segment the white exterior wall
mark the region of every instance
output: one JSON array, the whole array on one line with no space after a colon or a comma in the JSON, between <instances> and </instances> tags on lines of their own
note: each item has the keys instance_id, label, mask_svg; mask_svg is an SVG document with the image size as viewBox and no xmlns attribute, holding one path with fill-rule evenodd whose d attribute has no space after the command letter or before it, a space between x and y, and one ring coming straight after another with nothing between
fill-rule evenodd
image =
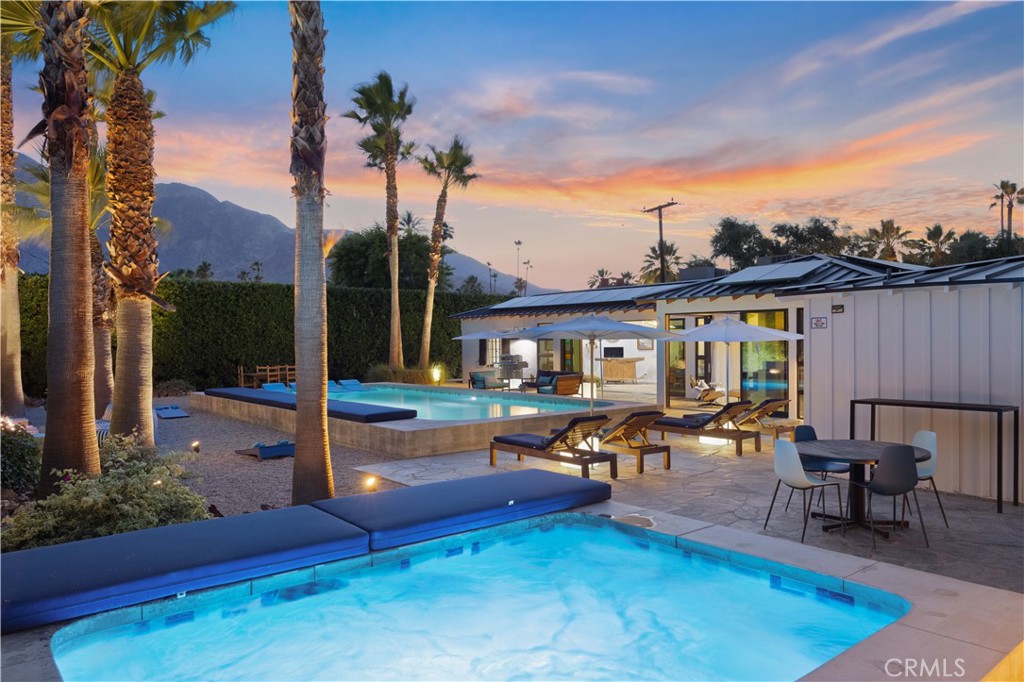
<instances>
[{"instance_id":1,"label":"white exterior wall","mask_svg":"<svg viewBox=\"0 0 1024 682\"><path fill-rule=\"evenodd\" d=\"M1024 302L1020 285L995 284L814 295L806 300L805 329L806 422L815 426L819 438L849 438L849 400L870 397L1011 405L1024 404ZM876 439L909 443L917 430L933 430L938 435L939 459L936 480L940 489L992 498L996 497L996 418L995 414L878 406ZM1009 415L1004 415L1004 500L1012 498L1013 426ZM870 432L870 407L857 407L856 437L867 438ZM827 317L828 329L811 329L812 317ZM833 304L845 306L842 314L831 314Z\"/></svg>"}]
</instances>

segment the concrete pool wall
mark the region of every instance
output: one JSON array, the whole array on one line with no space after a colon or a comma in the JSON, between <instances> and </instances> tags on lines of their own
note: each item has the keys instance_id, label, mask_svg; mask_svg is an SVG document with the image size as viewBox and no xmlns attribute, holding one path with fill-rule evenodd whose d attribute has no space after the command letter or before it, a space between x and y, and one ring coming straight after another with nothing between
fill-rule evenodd
<instances>
[{"instance_id":1,"label":"concrete pool wall","mask_svg":"<svg viewBox=\"0 0 1024 682\"><path fill-rule=\"evenodd\" d=\"M566 425L570 418L589 415L589 401L584 399L543 396L544 403L556 402L579 409L569 411L462 421L433 421L413 419L374 423L361 423L332 418L327 421L331 444L343 445L366 451L407 458L467 451L487 448L495 435L529 432L543 434ZM282 431L295 433L295 411L212 396L201 393L192 393L189 399L189 407L232 419L269 426ZM607 415L613 423L636 411L660 408L656 405L604 400L594 413ZM432 390L442 394L456 391L479 395L481 391L415 386L416 390ZM513 398L529 398L530 394L514 393ZM377 384L381 386L404 386L400 384Z\"/></svg>"}]
</instances>

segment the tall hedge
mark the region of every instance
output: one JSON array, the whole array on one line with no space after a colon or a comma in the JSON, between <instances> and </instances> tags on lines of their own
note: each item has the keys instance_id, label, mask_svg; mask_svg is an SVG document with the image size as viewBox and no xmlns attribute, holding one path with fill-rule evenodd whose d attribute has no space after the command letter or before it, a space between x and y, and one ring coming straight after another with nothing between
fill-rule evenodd
<instances>
[{"instance_id":1,"label":"tall hedge","mask_svg":"<svg viewBox=\"0 0 1024 682\"><path fill-rule=\"evenodd\" d=\"M294 364L293 321L293 286L284 284L206 281L168 278L161 283L158 293L177 308L173 314L154 307L154 381L182 379L200 388L236 385L238 364L251 369L257 365ZM328 287L328 369L330 378L361 378L370 366L387 362L390 301L387 290ZM22 343L23 377L27 394L42 397L46 385L45 358L47 315L47 276L29 275L21 281ZM461 342L451 340L460 333L460 324L449 315L505 300L499 296L437 293L432 334L432 363L442 363L453 376L461 373ZM425 291L409 290L401 292L404 347L407 365L413 366L418 360Z\"/></svg>"}]
</instances>

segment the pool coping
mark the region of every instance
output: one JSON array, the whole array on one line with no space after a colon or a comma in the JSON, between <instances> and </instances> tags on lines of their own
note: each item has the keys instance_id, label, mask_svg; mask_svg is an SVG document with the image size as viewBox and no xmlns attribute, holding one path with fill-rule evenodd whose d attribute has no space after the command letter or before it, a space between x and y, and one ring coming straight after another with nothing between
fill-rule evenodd
<instances>
[{"instance_id":1,"label":"pool coping","mask_svg":"<svg viewBox=\"0 0 1024 682\"><path fill-rule=\"evenodd\" d=\"M486 449L494 436L518 433L545 433L563 427L571 418L589 415L589 401L585 399L545 395L538 399L548 402L577 406L579 409L545 414L490 418L478 420L457 420L435 421L409 419L370 423L362 423L333 418L327 419L330 443L376 453L408 458ZM213 413L226 418L264 425L286 432L295 432L295 411L208 395L198 392L189 395L189 408ZM658 405L623 401L604 400L600 408L595 407L595 413L607 415L614 423L635 411L661 409ZM384 383L369 386L412 388L418 390L442 393L485 394L494 393L446 386L441 387ZM510 397L517 398L536 394L521 394L513 392Z\"/></svg>"},{"instance_id":2,"label":"pool coping","mask_svg":"<svg viewBox=\"0 0 1024 682\"><path fill-rule=\"evenodd\" d=\"M809 682L852 680L870 681L949 679L980 680L1017 648L1024 633L1024 595L802 544L608 500L570 511L549 514L487 528L191 593L182 598L164 599L10 634L0 637L0 676L7 682L61 680L51 649L54 634L66 626L68 638L96 629L98 623L104 628L193 610L226 597L249 597L319 579L325 579L350 570L399 561L466 544L468 537L505 535L582 514L603 517L620 524L619 529L655 542L754 568L766 561L784 565L783 575L879 602L879 590L897 595L911 605L902 617L801 678ZM1020 623L1016 632L1007 624ZM896 601L883 605L900 608Z\"/></svg>"}]
</instances>

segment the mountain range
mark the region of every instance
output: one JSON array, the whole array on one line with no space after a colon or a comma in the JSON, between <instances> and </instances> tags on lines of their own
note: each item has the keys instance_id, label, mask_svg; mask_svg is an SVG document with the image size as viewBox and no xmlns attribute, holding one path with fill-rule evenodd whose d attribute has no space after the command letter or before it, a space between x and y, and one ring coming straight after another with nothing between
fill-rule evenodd
<instances>
[{"instance_id":1,"label":"mountain range","mask_svg":"<svg viewBox=\"0 0 1024 682\"><path fill-rule=\"evenodd\" d=\"M156 197L153 213L171 224L169 229L157 234L161 272L179 269L194 269L205 260L212 265L214 280L236 280L242 271L249 271L254 262L260 261L264 281L290 283L294 277L294 230L273 216L257 212L227 201L221 201L203 189L181 183L161 183L156 185ZM454 270L453 287L457 288L468 276L475 275L484 289L488 291L488 265L457 251L445 256L445 262ZM21 267L25 272L40 273L49 270L49 245L24 242L21 247ZM495 293L509 293L513 288L516 276L499 272L495 285ZM528 293L547 293L555 290L531 285ZM20 154L17 165L22 168L34 161ZM108 236L108 227L99 229L99 240L104 244Z\"/></svg>"}]
</instances>

